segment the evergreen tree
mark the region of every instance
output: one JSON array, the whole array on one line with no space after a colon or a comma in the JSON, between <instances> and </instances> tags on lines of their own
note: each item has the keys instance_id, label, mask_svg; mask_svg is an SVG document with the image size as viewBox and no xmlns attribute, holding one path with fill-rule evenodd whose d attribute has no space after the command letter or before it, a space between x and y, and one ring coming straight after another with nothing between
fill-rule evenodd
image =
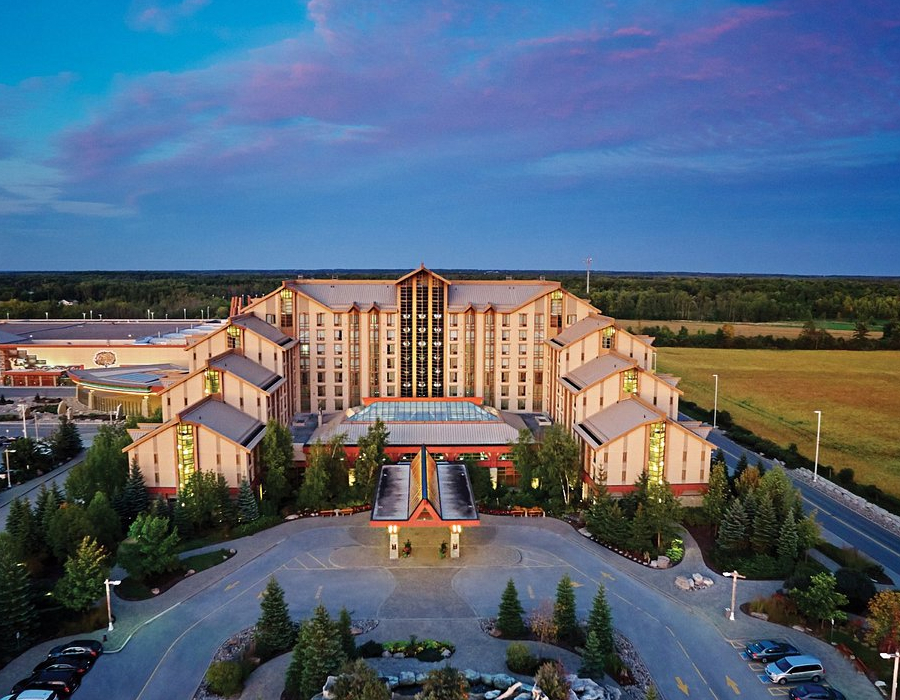
<instances>
[{"instance_id":1,"label":"evergreen tree","mask_svg":"<svg viewBox=\"0 0 900 700\"><path fill-rule=\"evenodd\" d=\"M496 622L496 626L503 638L514 639L524 637L526 630L523 619L524 609L521 605L516 587L511 577L507 583L502 595Z\"/></svg>"},{"instance_id":2,"label":"evergreen tree","mask_svg":"<svg viewBox=\"0 0 900 700\"><path fill-rule=\"evenodd\" d=\"M91 526L93 537L108 551L114 551L121 537L121 526L119 516L109 503L105 494L97 491L87 508L86 514Z\"/></svg>"},{"instance_id":3,"label":"evergreen tree","mask_svg":"<svg viewBox=\"0 0 900 700\"><path fill-rule=\"evenodd\" d=\"M214 493L215 497L214 507L211 516L212 522L218 525L233 526L237 521L237 512L236 505L231 498L230 488L224 476L218 473L215 477Z\"/></svg>"},{"instance_id":4,"label":"evergreen tree","mask_svg":"<svg viewBox=\"0 0 900 700\"><path fill-rule=\"evenodd\" d=\"M744 471L749 467L749 463L748 458L746 452L742 452L735 469L733 475L735 482L737 482Z\"/></svg>"},{"instance_id":5,"label":"evergreen tree","mask_svg":"<svg viewBox=\"0 0 900 700\"><path fill-rule=\"evenodd\" d=\"M656 534L654 530L653 525L648 518L644 504L638 504L634 517L630 524L630 531L628 541L628 548L635 552L647 553L654 546L653 541Z\"/></svg>"},{"instance_id":6,"label":"evergreen tree","mask_svg":"<svg viewBox=\"0 0 900 700\"><path fill-rule=\"evenodd\" d=\"M130 525L140 513L144 513L149 509L150 501L143 475L135 457L132 462L128 478L124 486L122 502L126 525Z\"/></svg>"},{"instance_id":7,"label":"evergreen tree","mask_svg":"<svg viewBox=\"0 0 900 700\"><path fill-rule=\"evenodd\" d=\"M778 466L764 473L759 482L759 489L770 496L776 512L778 520L784 520L789 513L793 513L796 517L796 506L800 503L799 492L794 487L789 478L782 467Z\"/></svg>"},{"instance_id":8,"label":"evergreen tree","mask_svg":"<svg viewBox=\"0 0 900 700\"><path fill-rule=\"evenodd\" d=\"M68 461L78 455L82 448L82 442L80 434L76 425L67 419L63 414L60 418L59 428L50 436L50 441L54 462L60 464Z\"/></svg>"},{"instance_id":9,"label":"evergreen tree","mask_svg":"<svg viewBox=\"0 0 900 700\"><path fill-rule=\"evenodd\" d=\"M16 561L21 562L35 555L35 548L40 539L34 515L29 500L16 497L10 504L9 510L6 522L6 532L10 534L8 545L11 549L11 555Z\"/></svg>"},{"instance_id":10,"label":"evergreen tree","mask_svg":"<svg viewBox=\"0 0 900 700\"><path fill-rule=\"evenodd\" d=\"M783 524L778 537L777 548L776 552L779 558L785 563L795 561L797 557L798 543L798 532L794 517L793 512L789 512Z\"/></svg>"},{"instance_id":11,"label":"evergreen tree","mask_svg":"<svg viewBox=\"0 0 900 700\"><path fill-rule=\"evenodd\" d=\"M338 616L337 627L342 649L347 659L354 659L357 655L357 651L356 644L352 629L352 620L349 611L343 606Z\"/></svg>"},{"instance_id":12,"label":"evergreen tree","mask_svg":"<svg viewBox=\"0 0 900 700\"><path fill-rule=\"evenodd\" d=\"M86 509L78 504L67 504L53 511L45 534L51 553L57 561L62 562L68 557L75 554L84 538L95 536L94 528L87 514Z\"/></svg>"},{"instance_id":13,"label":"evergreen tree","mask_svg":"<svg viewBox=\"0 0 900 700\"><path fill-rule=\"evenodd\" d=\"M605 586L601 583L598 587L587 622L587 631L594 634L599 650L603 657L604 667L607 660L611 659L615 653L615 645L611 611L606 598Z\"/></svg>"},{"instance_id":14,"label":"evergreen tree","mask_svg":"<svg viewBox=\"0 0 900 700\"><path fill-rule=\"evenodd\" d=\"M727 476L727 470L724 462L718 462L714 461L711 467L707 492L703 497L703 511L717 536L719 527L726 511L731 494Z\"/></svg>"},{"instance_id":15,"label":"evergreen tree","mask_svg":"<svg viewBox=\"0 0 900 700\"><path fill-rule=\"evenodd\" d=\"M188 539L194 535L195 529L188 509L179 498L172 507L172 514L171 518L176 531L181 539Z\"/></svg>"},{"instance_id":16,"label":"evergreen tree","mask_svg":"<svg viewBox=\"0 0 900 700\"><path fill-rule=\"evenodd\" d=\"M66 480L66 491L71 501L89 503L97 491L103 491L112 503L121 495L128 477L128 465L127 456L122 451L124 447L131 443L131 439L122 425L103 425L99 430L86 454L83 462L72 467Z\"/></svg>"},{"instance_id":17,"label":"evergreen tree","mask_svg":"<svg viewBox=\"0 0 900 700\"><path fill-rule=\"evenodd\" d=\"M663 479L662 483L649 485L648 496L644 509L647 520L654 534L657 552L664 551L671 542L678 530L678 522L681 517L682 509L680 503L667 482Z\"/></svg>"},{"instance_id":18,"label":"evergreen tree","mask_svg":"<svg viewBox=\"0 0 900 700\"><path fill-rule=\"evenodd\" d=\"M50 547L47 535L49 528L50 521L55 514L60 504L54 491L49 489L44 482L39 489L35 504L34 515L34 519L37 535L38 547L42 555L50 553Z\"/></svg>"},{"instance_id":19,"label":"evergreen tree","mask_svg":"<svg viewBox=\"0 0 900 700\"><path fill-rule=\"evenodd\" d=\"M814 548L821 538L821 533L820 528L815 519L815 512L813 512L797 521L797 532L798 538L797 551L805 556L809 549Z\"/></svg>"},{"instance_id":20,"label":"evergreen tree","mask_svg":"<svg viewBox=\"0 0 900 700\"><path fill-rule=\"evenodd\" d=\"M468 683L464 675L454 667L445 664L445 666L429 671L423 684L422 690L418 697L419 700L468 700Z\"/></svg>"},{"instance_id":21,"label":"evergreen tree","mask_svg":"<svg viewBox=\"0 0 900 700\"><path fill-rule=\"evenodd\" d=\"M313 616L303 628L303 641L304 655L299 692L301 698L310 698L320 691L328 675L333 674L346 661L336 628L325 607L321 604L316 607Z\"/></svg>"},{"instance_id":22,"label":"evergreen tree","mask_svg":"<svg viewBox=\"0 0 900 700\"><path fill-rule=\"evenodd\" d=\"M756 513L753 520L751 544L754 551L761 554L769 554L778 540L778 525L776 511L771 499L767 493L763 492L758 502Z\"/></svg>"},{"instance_id":23,"label":"evergreen tree","mask_svg":"<svg viewBox=\"0 0 900 700\"><path fill-rule=\"evenodd\" d=\"M310 454L310 459L304 471L304 477L298 494L298 507L302 509L317 510L321 508L326 504L328 484L328 476L321 452L316 450L315 444Z\"/></svg>"},{"instance_id":24,"label":"evergreen tree","mask_svg":"<svg viewBox=\"0 0 900 700\"><path fill-rule=\"evenodd\" d=\"M273 575L269 580L262 597L261 606L261 613L254 632L254 638L258 655L261 659L266 660L285 652L291 648L295 640L295 630L290 618L283 590Z\"/></svg>"},{"instance_id":25,"label":"evergreen tree","mask_svg":"<svg viewBox=\"0 0 900 700\"><path fill-rule=\"evenodd\" d=\"M31 587L27 570L13 554L13 537L4 532L0 541L0 609L3 613L0 617L0 656L7 658L17 656L18 652L29 647L36 627L36 618L32 598Z\"/></svg>"},{"instance_id":26,"label":"evergreen tree","mask_svg":"<svg viewBox=\"0 0 900 700\"><path fill-rule=\"evenodd\" d=\"M726 512L717 537L717 545L723 550L730 553L741 553L747 548L749 523L742 501L736 497Z\"/></svg>"},{"instance_id":27,"label":"evergreen tree","mask_svg":"<svg viewBox=\"0 0 900 700\"><path fill-rule=\"evenodd\" d=\"M266 432L261 443L260 452L263 474L264 497L278 509L290 492L290 488L287 477L288 471L293 466L293 440L290 430L274 418L267 422Z\"/></svg>"},{"instance_id":28,"label":"evergreen tree","mask_svg":"<svg viewBox=\"0 0 900 700\"><path fill-rule=\"evenodd\" d=\"M259 518L259 510L257 500L252 488L247 480L243 479L240 484L239 488L237 508L238 508L238 520L242 523L247 523L255 521Z\"/></svg>"},{"instance_id":29,"label":"evergreen tree","mask_svg":"<svg viewBox=\"0 0 900 700\"><path fill-rule=\"evenodd\" d=\"M587 511L586 522L588 531L598 540L613 546L622 547L628 547L629 524L625 518L617 500L612 497L604 484L600 484L594 498L594 502Z\"/></svg>"},{"instance_id":30,"label":"evergreen tree","mask_svg":"<svg viewBox=\"0 0 900 700\"><path fill-rule=\"evenodd\" d=\"M581 629L578 624L577 618L575 594L571 578L565 573L558 583L554 608L554 622L556 626L558 637L562 640L575 644L581 643L582 639Z\"/></svg>"},{"instance_id":31,"label":"evergreen tree","mask_svg":"<svg viewBox=\"0 0 900 700\"><path fill-rule=\"evenodd\" d=\"M601 680L604 674L606 659L600 648L600 643L594 631L589 629L587 633L586 641L579 675L596 680Z\"/></svg>"},{"instance_id":32,"label":"evergreen tree","mask_svg":"<svg viewBox=\"0 0 900 700\"><path fill-rule=\"evenodd\" d=\"M310 623L307 619L306 621L301 621L296 643L293 648L290 662L286 672L284 692L282 696L283 700L308 700L312 695L301 695L304 674L305 660L307 654L306 641L309 635L307 628Z\"/></svg>"},{"instance_id":33,"label":"evergreen tree","mask_svg":"<svg viewBox=\"0 0 900 700\"><path fill-rule=\"evenodd\" d=\"M174 570L180 565L177 550L179 539L177 531L170 531L170 523L167 518L146 513L141 513L129 528L127 539L122 542L117 553L118 563L133 577L138 580L143 580L148 577Z\"/></svg>"},{"instance_id":34,"label":"evergreen tree","mask_svg":"<svg viewBox=\"0 0 900 700\"><path fill-rule=\"evenodd\" d=\"M57 583L54 589L54 596L67 608L77 611L87 611L104 594L104 580L108 577L109 569L106 563L106 553L97 542L89 537L84 537L74 556L70 557L64 564L64 575Z\"/></svg>"},{"instance_id":35,"label":"evergreen tree","mask_svg":"<svg viewBox=\"0 0 900 700\"><path fill-rule=\"evenodd\" d=\"M391 700L391 694L386 685L378 676L377 672L362 659L358 659L344 665L332 689L334 700Z\"/></svg>"}]
</instances>

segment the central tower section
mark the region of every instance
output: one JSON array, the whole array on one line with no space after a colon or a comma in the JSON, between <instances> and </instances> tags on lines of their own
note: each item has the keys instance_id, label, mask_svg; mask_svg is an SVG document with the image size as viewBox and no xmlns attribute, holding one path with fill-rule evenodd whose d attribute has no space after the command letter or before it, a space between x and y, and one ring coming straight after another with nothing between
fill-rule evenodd
<instances>
[{"instance_id":1,"label":"central tower section","mask_svg":"<svg viewBox=\"0 0 900 700\"><path fill-rule=\"evenodd\" d=\"M400 313L400 396L409 398L420 397L444 397L444 340L448 281L423 267L398 280L398 305Z\"/></svg>"}]
</instances>

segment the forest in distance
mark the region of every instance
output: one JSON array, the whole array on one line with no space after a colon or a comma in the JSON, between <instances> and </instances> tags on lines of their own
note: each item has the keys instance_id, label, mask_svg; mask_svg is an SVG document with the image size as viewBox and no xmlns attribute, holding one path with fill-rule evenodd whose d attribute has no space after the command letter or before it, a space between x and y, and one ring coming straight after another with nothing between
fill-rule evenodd
<instances>
[{"instance_id":1,"label":"forest in distance","mask_svg":"<svg viewBox=\"0 0 900 700\"><path fill-rule=\"evenodd\" d=\"M727 323L810 322L826 326L830 322L862 322L876 328L900 318L900 278L840 277L591 272L589 296L592 304L610 316L648 321L692 320ZM286 279L306 278L365 279L396 279L410 270L367 270L180 271L174 272L146 271L0 272L0 319L80 318L92 312L94 318L173 318L226 318L232 296L259 296L273 291ZM556 279L571 293L587 298L585 271L434 270L448 279Z\"/></svg>"}]
</instances>

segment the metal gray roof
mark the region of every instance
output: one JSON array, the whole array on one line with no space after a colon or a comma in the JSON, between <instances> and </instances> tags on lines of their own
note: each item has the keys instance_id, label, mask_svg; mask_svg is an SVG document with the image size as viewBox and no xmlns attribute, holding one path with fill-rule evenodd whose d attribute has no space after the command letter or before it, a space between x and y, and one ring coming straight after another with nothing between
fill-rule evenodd
<instances>
[{"instance_id":1,"label":"metal gray roof","mask_svg":"<svg viewBox=\"0 0 900 700\"><path fill-rule=\"evenodd\" d=\"M625 358L615 353L610 352L593 359L565 374L562 378L578 392L620 371L634 367L638 364L632 359Z\"/></svg>"},{"instance_id":2,"label":"metal gray roof","mask_svg":"<svg viewBox=\"0 0 900 700\"><path fill-rule=\"evenodd\" d=\"M281 379L279 375L240 354L230 353L210 360L209 365L226 371L264 390L269 390Z\"/></svg>"},{"instance_id":3,"label":"metal gray roof","mask_svg":"<svg viewBox=\"0 0 900 700\"><path fill-rule=\"evenodd\" d=\"M391 282L375 281L370 282L362 281L326 281L311 282L290 282L287 286L315 300L326 307L339 311L344 310L355 304L362 309L366 309L374 303L383 309L396 310L397 306L397 289L395 283Z\"/></svg>"},{"instance_id":4,"label":"metal gray roof","mask_svg":"<svg viewBox=\"0 0 900 700\"><path fill-rule=\"evenodd\" d=\"M460 463L437 462L438 485L440 505L439 510L443 520L477 520L478 518L474 495L465 465Z\"/></svg>"},{"instance_id":5,"label":"metal gray roof","mask_svg":"<svg viewBox=\"0 0 900 700\"><path fill-rule=\"evenodd\" d=\"M155 386L164 386L164 378L178 379L172 375L185 375L189 372L187 368L171 364L157 364L155 365L143 365L121 366L106 368L78 369L69 369L67 374L80 382L93 382L107 385L149 389Z\"/></svg>"},{"instance_id":6,"label":"metal gray roof","mask_svg":"<svg viewBox=\"0 0 900 700\"><path fill-rule=\"evenodd\" d=\"M179 415L180 422L196 423L232 441L245 447L251 449L262 440L265 432L264 424L239 410L220 401L209 398Z\"/></svg>"},{"instance_id":7,"label":"metal gray roof","mask_svg":"<svg viewBox=\"0 0 900 700\"><path fill-rule=\"evenodd\" d=\"M665 414L652 409L639 400L630 398L618 402L589 417L574 428L597 447L625 434L637 427L646 423L665 420Z\"/></svg>"},{"instance_id":8,"label":"metal gray roof","mask_svg":"<svg viewBox=\"0 0 900 700\"><path fill-rule=\"evenodd\" d=\"M597 314L591 313L586 317L569 326L549 341L559 347L563 347L584 337L598 330L614 324L614 319Z\"/></svg>"},{"instance_id":9,"label":"metal gray roof","mask_svg":"<svg viewBox=\"0 0 900 700\"><path fill-rule=\"evenodd\" d=\"M491 423L391 423L386 425L389 431L389 444L395 446L418 446L422 445L435 446L504 445L517 439L518 431L513 427L503 422ZM309 440L308 444L319 440L324 443L334 436L342 433L346 434L346 445L356 445L359 439L367 433L371 424L347 422L337 419L315 430Z\"/></svg>"},{"instance_id":10,"label":"metal gray roof","mask_svg":"<svg viewBox=\"0 0 900 700\"><path fill-rule=\"evenodd\" d=\"M462 310L470 304L476 308L482 308L489 304L498 309L514 310L519 308L539 297L560 288L559 283L549 282L532 282L511 281L498 283L484 282L469 282L451 283L448 290L448 307L452 310Z\"/></svg>"},{"instance_id":11,"label":"metal gray roof","mask_svg":"<svg viewBox=\"0 0 900 700\"><path fill-rule=\"evenodd\" d=\"M146 320L95 320L91 321L61 320L39 321L0 321L0 343L17 344L64 344L68 342L104 342L109 341L124 344L138 343L143 339L157 338L175 333L182 333L187 329L193 328L204 334L212 332L223 327L221 322L189 320L150 321ZM17 337L10 340L4 333ZM182 338L178 344L183 344L187 341Z\"/></svg>"},{"instance_id":12,"label":"metal gray roof","mask_svg":"<svg viewBox=\"0 0 900 700\"><path fill-rule=\"evenodd\" d=\"M280 330L260 319L254 315L248 313L248 315L236 317L232 319L232 323L237 326L249 330L259 336L265 338L278 345L284 347L296 342L295 340L281 332Z\"/></svg>"},{"instance_id":13,"label":"metal gray roof","mask_svg":"<svg viewBox=\"0 0 900 700\"><path fill-rule=\"evenodd\" d=\"M373 520L401 521L409 518L408 508L410 485L410 465L407 463L395 465L382 465L371 518Z\"/></svg>"}]
</instances>

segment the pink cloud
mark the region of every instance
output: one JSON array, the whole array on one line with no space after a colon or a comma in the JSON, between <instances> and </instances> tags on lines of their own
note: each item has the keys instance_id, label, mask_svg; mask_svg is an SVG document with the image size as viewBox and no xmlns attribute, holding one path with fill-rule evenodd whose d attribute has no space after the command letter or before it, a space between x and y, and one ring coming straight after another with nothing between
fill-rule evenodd
<instances>
[{"instance_id":1,"label":"pink cloud","mask_svg":"<svg viewBox=\"0 0 900 700\"><path fill-rule=\"evenodd\" d=\"M182 0L178 3L165 5L155 4L146 4L152 0L141 0L132 10L132 18L130 22L132 28L141 31L153 31L159 33L169 33L175 30L178 23L193 16L201 9L209 4L212 0Z\"/></svg>"},{"instance_id":2,"label":"pink cloud","mask_svg":"<svg viewBox=\"0 0 900 700\"><path fill-rule=\"evenodd\" d=\"M617 29L612 33L616 36L654 36L656 32L636 26L630 26Z\"/></svg>"}]
</instances>

